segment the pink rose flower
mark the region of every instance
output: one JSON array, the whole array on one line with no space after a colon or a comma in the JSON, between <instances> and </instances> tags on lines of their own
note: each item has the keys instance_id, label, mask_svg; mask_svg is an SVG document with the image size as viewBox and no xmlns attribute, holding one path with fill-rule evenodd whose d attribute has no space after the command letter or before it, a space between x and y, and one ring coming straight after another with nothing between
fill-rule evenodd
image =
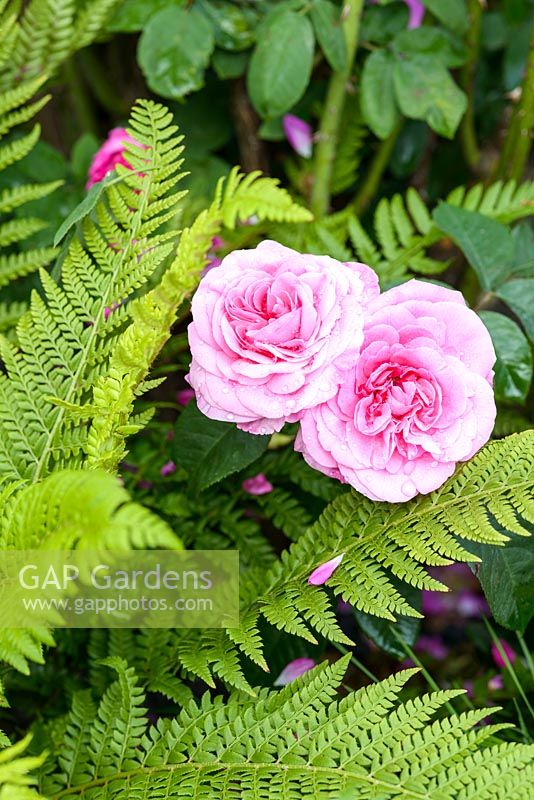
<instances>
[{"instance_id":1,"label":"pink rose flower","mask_svg":"<svg viewBox=\"0 0 534 800\"><path fill-rule=\"evenodd\" d=\"M242 487L248 494L257 496L269 493L273 490L273 486L263 473L260 473L255 476L245 479L242 484Z\"/></svg>"},{"instance_id":2,"label":"pink rose flower","mask_svg":"<svg viewBox=\"0 0 534 800\"><path fill-rule=\"evenodd\" d=\"M344 558L345 553L343 553L318 566L311 574L308 579L308 585L323 585L332 575L339 566Z\"/></svg>"},{"instance_id":3,"label":"pink rose flower","mask_svg":"<svg viewBox=\"0 0 534 800\"><path fill-rule=\"evenodd\" d=\"M495 352L488 332L477 315L467 307L461 293L415 279L386 292L369 305L360 357L344 378L335 397L304 413L295 445L311 466L351 485L371 499L402 502L437 489L454 471L457 462L466 461L489 439L496 415L492 386Z\"/></svg>"},{"instance_id":4,"label":"pink rose flower","mask_svg":"<svg viewBox=\"0 0 534 800\"><path fill-rule=\"evenodd\" d=\"M315 666L315 662L309 658L298 658L287 664L278 677L274 682L273 686L285 686L310 670Z\"/></svg>"},{"instance_id":5,"label":"pink rose flower","mask_svg":"<svg viewBox=\"0 0 534 800\"><path fill-rule=\"evenodd\" d=\"M202 280L192 302L193 321L188 329L192 360L188 381L195 390L199 409L211 419L236 422L239 428L257 434L278 432L286 421L298 421L303 410L333 398L346 370L355 362L363 337L363 303L367 300L374 278L369 267L358 264L342 264L327 256L303 255L272 241L264 241L255 249L234 251L227 255L217 269L209 272Z\"/></svg>"},{"instance_id":6,"label":"pink rose flower","mask_svg":"<svg viewBox=\"0 0 534 800\"><path fill-rule=\"evenodd\" d=\"M115 128L110 131L107 139L93 157L89 170L88 180L85 188L88 189L94 184L100 181L119 164L130 168L130 164L124 159L125 142L135 143L135 140L129 136L125 128Z\"/></svg>"},{"instance_id":7,"label":"pink rose flower","mask_svg":"<svg viewBox=\"0 0 534 800\"><path fill-rule=\"evenodd\" d=\"M312 130L309 124L297 116L290 114L286 114L282 120L284 132L289 143L294 150L300 155L305 158L310 158L312 154Z\"/></svg>"}]
</instances>

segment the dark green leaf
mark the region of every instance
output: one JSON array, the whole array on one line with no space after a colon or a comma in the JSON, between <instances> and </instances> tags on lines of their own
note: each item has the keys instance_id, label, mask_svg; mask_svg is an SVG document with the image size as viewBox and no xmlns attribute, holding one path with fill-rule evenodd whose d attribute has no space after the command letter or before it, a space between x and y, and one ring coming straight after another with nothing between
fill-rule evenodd
<instances>
[{"instance_id":1,"label":"dark green leaf","mask_svg":"<svg viewBox=\"0 0 534 800\"><path fill-rule=\"evenodd\" d=\"M67 217L57 231L54 238L54 246L56 247L64 238L71 228L93 211L99 201L104 190L109 183L117 177L114 173L110 173L101 181L92 185L84 198L73 210Z\"/></svg>"},{"instance_id":2,"label":"dark green leaf","mask_svg":"<svg viewBox=\"0 0 534 800\"><path fill-rule=\"evenodd\" d=\"M515 227L512 231L512 237L514 241L514 253L512 269L512 275L518 277L534 277L534 232L529 222L523 222Z\"/></svg>"},{"instance_id":3,"label":"dark green leaf","mask_svg":"<svg viewBox=\"0 0 534 800\"><path fill-rule=\"evenodd\" d=\"M115 32L131 32L142 31L153 16L160 11L165 8L181 6L185 5L186 0L122 0L113 16L108 24L108 30Z\"/></svg>"},{"instance_id":4,"label":"dark green leaf","mask_svg":"<svg viewBox=\"0 0 534 800\"><path fill-rule=\"evenodd\" d=\"M271 437L252 435L239 430L232 424L209 419L200 412L194 403L190 403L183 411L176 424L172 450L174 460L189 473L192 486L196 489L203 490L233 473L245 468L259 457L265 450Z\"/></svg>"},{"instance_id":5,"label":"dark green leaf","mask_svg":"<svg viewBox=\"0 0 534 800\"><path fill-rule=\"evenodd\" d=\"M366 60L363 70L361 88L361 106L364 119L371 129L379 138L384 139L392 132L399 117L394 95L393 75L394 59L392 55L384 49L380 49L373 52Z\"/></svg>"},{"instance_id":6,"label":"dark green leaf","mask_svg":"<svg viewBox=\"0 0 534 800\"><path fill-rule=\"evenodd\" d=\"M290 10L285 10L271 15L264 25L255 50L252 56L248 72L248 90L254 106L263 117L277 117L288 111L302 96L308 84L311 73L314 51L314 40L313 29L309 19Z\"/></svg>"},{"instance_id":7,"label":"dark green leaf","mask_svg":"<svg viewBox=\"0 0 534 800\"><path fill-rule=\"evenodd\" d=\"M398 34L393 41L393 47L396 52L409 58L412 54L421 54L430 57L437 63L450 67L459 66L466 62L467 50L462 41L448 32L438 28L422 27L417 29L405 30Z\"/></svg>"},{"instance_id":8,"label":"dark green leaf","mask_svg":"<svg viewBox=\"0 0 534 800\"><path fill-rule=\"evenodd\" d=\"M524 632L534 612L534 583L531 578L534 571L534 536L524 538L514 535L504 547L496 547L492 545L469 543L469 550L482 558L482 563L476 567L476 571L496 622L508 628Z\"/></svg>"},{"instance_id":9,"label":"dark green leaf","mask_svg":"<svg viewBox=\"0 0 534 800\"><path fill-rule=\"evenodd\" d=\"M164 97L178 99L203 86L205 69L208 65L214 46L214 36L212 27L204 15L199 10L170 7L162 11L151 18L139 41L138 52L138 59L149 86L153 91Z\"/></svg>"},{"instance_id":10,"label":"dark green leaf","mask_svg":"<svg viewBox=\"0 0 534 800\"><path fill-rule=\"evenodd\" d=\"M218 77L222 80L234 79L244 74L249 60L249 52L231 52L220 49L216 49L212 58L212 65Z\"/></svg>"},{"instance_id":11,"label":"dark green leaf","mask_svg":"<svg viewBox=\"0 0 534 800\"><path fill-rule=\"evenodd\" d=\"M405 59L397 58L394 68L394 82L396 98L402 112L409 118L425 120L434 131L448 138L453 138L467 106L466 95L454 82L446 68L431 56L420 54Z\"/></svg>"},{"instance_id":12,"label":"dark green leaf","mask_svg":"<svg viewBox=\"0 0 534 800\"><path fill-rule=\"evenodd\" d=\"M328 62L334 71L342 71L346 64L346 44L341 23L341 9L328 0L316 0L311 10L311 16L317 38Z\"/></svg>"},{"instance_id":13,"label":"dark green leaf","mask_svg":"<svg viewBox=\"0 0 534 800\"><path fill-rule=\"evenodd\" d=\"M497 400L515 403L523 403L526 399L532 377L532 355L529 343L521 330L515 322L501 314L489 311L482 311L479 315L488 329L490 333L497 355L494 384L495 395Z\"/></svg>"},{"instance_id":14,"label":"dark green leaf","mask_svg":"<svg viewBox=\"0 0 534 800\"><path fill-rule=\"evenodd\" d=\"M408 23L409 15L407 6L403 3L398 2L387 6L370 5L366 7L363 16L360 32L360 40L363 42L370 42L380 45L386 44L399 32L406 29Z\"/></svg>"},{"instance_id":15,"label":"dark green leaf","mask_svg":"<svg viewBox=\"0 0 534 800\"><path fill-rule=\"evenodd\" d=\"M225 0L199 0L199 7L209 20L213 27L216 45L229 51L240 51L248 48L254 43L255 35L253 28L254 17L250 13Z\"/></svg>"},{"instance_id":16,"label":"dark green leaf","mask_svg":"<svg viewBox=\"0 0 534 800\"><path fill-rule=\"evenodd\" d=\"M528 337L534 341L534 278L519 278L508 281L498 289L497 294L510 308L517 315L524 327Z\"/></svg>"},{"instance_id":17,"label":"dark green leaf","mask_svg":"<svg viewBox=\"0 0 534 800\"><path fill-rule=\"evenodd\" d=\"M451 237L464 253L467 259L477 274L481 286L486 292L495 289L510 274L513 257L513 241L509 229L495 220L475 212L453 206L442 202L434 212L433 217L441 231Z\"/></svg>"},{"instance_id":18,"label":"dark green leaf","mask_svg":"<svg viewBox=\"0 0 534 800\"><path fill-rule=\"evenodd\" d=\"M208 151L215 151L227 144L233 133L233 124L229 110L230 105L228 86L215 80L210 80L202 90L188 98L187 103L173 104L172 108L175 121L187 143L186 156L204 154Z\"/></svg>"},{"instance_id":19,"label":"dark green leaf","mask_svg":"<svg viewBox=\"0 0 534 800\"><path fill-rule=\"evenodd\" d=\"M422 0L424 6L441 22L447 27L458 33L465 33L469 26L469 18L466 0Z\"/></svg>"},{"instance_id":20,"label":"dark green leaf","mask_svg":"<svg viewBox=\"0 0 534 800\"><path fill-rule=\"evenodd\" d=\"M397 636L400 636L409 647L413 647L419 634L421 622L419 618L398 615L397 621L393 625L390 621L355 609L355 618L362 632L384 651L395 658L402 659L406 657L407 653ZM393 581L396 588L414 609L421 611L421 591L395 579Z\"/></svg>"}]
</instances>

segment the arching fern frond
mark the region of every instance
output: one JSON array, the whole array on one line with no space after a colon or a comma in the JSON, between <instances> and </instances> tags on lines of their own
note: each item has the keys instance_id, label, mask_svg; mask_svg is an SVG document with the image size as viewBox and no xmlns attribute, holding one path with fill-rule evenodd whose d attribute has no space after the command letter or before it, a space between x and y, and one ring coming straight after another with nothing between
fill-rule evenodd
<instances>
[{"instance_id":1,"label":"arching fern frond","mask_svg":"<svg viewBox=\"0 0 534 800\"><path fill-rule=\"evenodd\" d=\"M113 476L99 471L79 470L58 471L39 483L27 486L11 484L0 499L0 550L21 549L68 550L79 546L102 549L181 549L181 542L166 523L152 512L137 503L131 502L128 493ZM53 646L54 640L47 627L28 629L0 628L0 659L24 674L29 674L29 662L43 663L43 646Z\"/></svg>"},{"instance_id":2,"label":"arching fern frond","mask_svg":"<svg viewBox=\"0 0 534 800\"><path fill-rule=\"evenodd\" d=\"M435 492L401 505L376 503L354 492L342 494L328 506L316 523L282 556L266 577L263 593L258 602L265 617L279 627L304 634L308 626L320 630L325 620L313 611L314 598L322 589L307 585L307 578L318 564L344 552L344 559L328 582L335 593L362 611L393 620L397 614L418 616L392 584L391 574L415 587L438 590L444 588L426 573L422 565L442 565L457 561L477 560L460 544L461 539L500 545L507 540L501 529L527 535L526 522L534 522L534 502L531 496L534 467L534 431L526 431L486 446L450 480Z\"/></svg>"},{"instance_id":3,"label":"arching fern frond","mask_svg":"<svg viewBox=\"0 0 534 800\"><path fill-rule=\"evenodd\" d=\"M401 195L396 195L391 199L383 198L378 204L374 219L375 239L371 238L356 217L352 216L348 222L348 233L358 258L375 269L383 282L388 283L404 277L408 271L423 274L438 274L446 268L449 263L429 257L426 252L430 247L445 238L434 222L426 205L416 190L409 188L404 199ZM447 203L486 215L501 222L508 223L532 214L534 206L534 182L527 182L519 185L512 180L507 182L498 181L488 187L478 184L468 190L463 187L453 190L446 199Z\"/></svg>"},{"instance_id":4,"label":"arching fern frond","mask_svg":"<svg viewBox=\"0 0 534 800\"><path fill-rule=\"evenodd\" d=\"M181 145L170 115L165 108L149 101L141 101L132 113L130 132L139 144L129 145L127 158L133 170L118 165L119 178L110 183L92 215L83 221L79 236L74 237L62 265L60 285L42 270L41 275L43 294L33 293L30 311L19 323L17 330L20 349L3 340L0 346L8 374L0 377L1 440L0 449L0 472L7 477L35 481L46 476L52 469L80 465L88 427L68 410L83 405L92 395L94 384L107 367L114 343L130 317L131 308L126 302L132 293L140 290L171 253L176 232L161 229L175 215L183 193L177 191L176 186L181 177ZM112 315L108 311L117 305L121 305Z\"/></svg>"},{"instance_id":5,"label":"arching fern frond","mask_svg":"<svg viewBox=\"0 0 534 800\"><path fill-rule=\"evenodd\" d=\"M448 717L443 715L443 706L462 691L439 691L403 702L399 694L413 672L409 670L340 698L337 691L348 662L345 658L332 665L323 664L280 691L260 690L253 700L234 693L227 701L205 695L199 705L191 701L174 720L160 719L156 726L149 727L144 714L144 697L137 684L135 673L124 661L115 657L106 663L118 673L118 680L107 689L91 722L89 701L77 702L70 716L56 771L43 777L41 791L52 800L83 798L105 800L146 800L160 796L170 800L290 800L308 796L318 800L341 796L364 798L404 798L412 800L490 800L494 795L494 780L510 800L527 798L526 788L533 777L533 747L495 740L502 725L476 726L488 711L477 710Z\"/></svg>"},{"instance_id":6,"label":"arching fern frond","mask_svg":"<svg viewBox=\"0 0 534 800\"><path fill-rule=\"evenodd\" d=\"M0 751L0 799L5 800L37 800L42 797L32 786L37 783L37 779L31 775L32 771L38 769L45 760L45 756L23 756L31 740L31 735L21 741Z\"/></svg>"}]
</instances>

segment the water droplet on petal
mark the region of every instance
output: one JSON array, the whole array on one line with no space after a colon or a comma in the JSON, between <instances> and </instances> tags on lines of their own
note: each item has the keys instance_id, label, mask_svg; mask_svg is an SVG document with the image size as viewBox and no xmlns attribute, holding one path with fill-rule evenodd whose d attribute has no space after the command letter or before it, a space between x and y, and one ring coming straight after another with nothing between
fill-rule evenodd
<instances>
[{"instance_id":1,"label":"water droplet on petal","mask_svg":"<svg viewBox=\"0 0 534 800\"><path fill-rule=\"evenodd\" d=\"M235 419L235 416L232 414L227 414L226 417L228 421L231 421Z\"/></svg>"}]
</instances>

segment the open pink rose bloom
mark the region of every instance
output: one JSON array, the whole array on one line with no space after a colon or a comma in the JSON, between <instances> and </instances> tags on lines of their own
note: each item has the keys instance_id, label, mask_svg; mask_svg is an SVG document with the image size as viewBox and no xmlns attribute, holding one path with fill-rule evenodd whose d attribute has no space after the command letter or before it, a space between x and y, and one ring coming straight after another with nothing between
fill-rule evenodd
<instances>
[{"instance_id":1,"label":"open pink rose bloom","mask_svg":"<svg viewBox=\"0 0 534 800\"><path fill-rule=\"evenodd\" d=\"M363 346L333 398L306 411L302 419L296 446L311 466L350 484L370 499L401 502L438 488L453 472L457 463L471 458L490 436L496 415L492 384L495 355L490 336L479 317L468 308L459 292L421 281L412 280L377 297L367 308Z\"/></svg>"},{"instance_id":2,"label":"open pink rose bloom","mask_svg":"<svg viewBox=\"0 0 534 800\"><path fill-rule=\"evenodd\" d=\"M272 241L264 241L256 249L235 251L226 256L219 267L205 275L193 299L192 308L193 321L188 328L192 359L188 380L195 390L199 409L211 419L236 422L239 428L257 434L278 432L287 421L298 421L304 410L333 398L346 372L355 361L362 342L364 304L376 277L366 265L340 263L327 256L303 255Z\"/></svg>"},{"instance_id":3,"label":"open pink rose bloom","mask_svg":"<svg viewBox=\"0 0 534 800\"><path fill-rule=\"evenodd\" d=\"M199 410L213 419L236 422L239 428L259 435L279 431L285 422L301 422L295 446L311 467L350 485L373 500L402 502L440 487L452 474L458 462L469 460L490 437L496 414L492 385L495 354L489 334L479 317L468 308L460 292L413 279L380 295L376 274L364 264L343 264L326 256L302 255L270 240L251 250L234 251L203 278L192 303L193 321L188 329L192 358L188 380L195 391Z\"/></svg>"}]
</instances>

